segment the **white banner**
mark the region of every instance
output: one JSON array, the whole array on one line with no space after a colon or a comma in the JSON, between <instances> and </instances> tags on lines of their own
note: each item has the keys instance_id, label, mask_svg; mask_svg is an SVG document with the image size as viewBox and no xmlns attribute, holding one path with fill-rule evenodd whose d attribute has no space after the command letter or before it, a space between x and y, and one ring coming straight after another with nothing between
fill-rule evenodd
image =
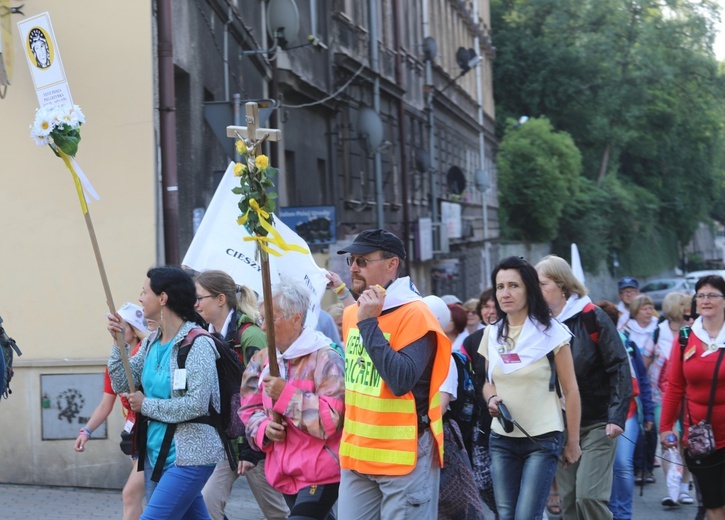
<instances>
[{"instance_id":1,"label":"white banner","mask_svg":"<svg viewBox=\"0 0 725 520\"><path fill-rule=\"evenodd\" d=\"M258 293L261 298L263 294L260 262L256 258L256 241L243 241L244 237L250 236L245 227L237 224L237 219L240 215L238 204L241 197L230 190L239 185L239 178L233 175L233 161L226 171L209 205L182 263L183 265L200 272L211 269L226 271L238 284L248 286ZM308 255L292 251L277 257L269 255L271 281L276 284L282 275L304 283L312 295L312 303L307 317L306 326L314 327L317 322L321 301L328 281L325 275L326 271L316 265L305 241L289 229L280 219L274 218L274 226L288 243L298 245L308 250Z\"/></svg>"},{"instance_id":2,"label":"white banner","mask_svg":"<svg viewBox=\"0 0 725 520\"><path fill-rule=\"evenodd\" d=\"M63 66L60 54L51 23L49 13L45 12L20 21L17 23L20 35L22 52L26 57L35 87L40 107L45 108L61 108L67 111L74 107Z\"/></svg>"}]
</instances>

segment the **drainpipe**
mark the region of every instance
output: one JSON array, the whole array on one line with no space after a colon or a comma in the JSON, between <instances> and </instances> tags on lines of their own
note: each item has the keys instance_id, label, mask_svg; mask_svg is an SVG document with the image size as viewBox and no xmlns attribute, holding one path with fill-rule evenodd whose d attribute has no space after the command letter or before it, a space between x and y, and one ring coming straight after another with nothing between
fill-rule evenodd
<instances>
[{"instance_id":1,"label":"drainpipe","mask_svg":"<svg viewBox=\"0 0 725 520\"><path fill-rule=\"evenodd\" d=\"M401 181L403 212L403 242L407 249L410 243L410 236L409 207L408 200L409 196L408 175L408 156L406 138L406 122L403 98L398 98L398 122L400 150L402 183ZM394 33L396 54L395 60L396 74L396 83L399 87L404 85L404 78L402 60L401 58L403 50L400 36L402 31L401 25L402 19L401 4L400 0L394 0L393 8L395 17L394 24L395 29ZM411 274L410 255L407 255L405 261L406 272Z\"/></svg>"},{"instance_id":2,"label":"drainpipe","mask_svg":"<svg viewBox=\"0 0 725 520\"><path fill-rule=\"evenodd\" d=\"M480 168L488 174L486 165L485 142L485 122L483 104L483 83L482 70L485 65L485 61L477 67L475 72L476 78L478 113L478 122L480 126L479 141ZM490 178L489 180L489 188L482 192L482 207L483 231L484 273L487 275L483 277L481 290L488 286L487 277L491 272L489 242L488 215L488 189L490 189ZM474 47L480 56L487 56L481 52L480 39L477 31L474 41ZM478 23L478 2L474 2L473 9L474 20Z\"/></svg>"},{"instance_id":3,"label":"drainpipe","mask_svg":"<svg viewBox=\"0 0 725 520\"><path fill-rule=\"evenodd\" d=\"M380 117L380 88L379 59L377 13L377 6L378 0L369 0L369 11L370 27L369 38L370 65L374 76L373 87L373 108ZM375 151L374 160L374 169L376 200L376 206L377 228L384 228L384 203L381 155L379 149Z\"/></svg>"},{"instance_id":4,"label":"drainpipe","mask_svg":"<svg viewBox=\"0 0 725 520\"><path fill-rule=\"evenodd\" d=\"M429 149L430 171L431 216L434 227L439 222L437 202L438 197L437 176L437 166L435 148L435 121L433 108L434 104L433 65L433 57L426 60L425 81L429 88L428 99L426 100L429 132ZM430 35L429 4L429 0L423 0L423 35L424 39ZM440 229L436 232L440 235Z\"/></svg>"},{"instance_id":5,"label":"drainpipe","mask_svg":"<svg viewBox=\"0 0 725 520\"><path fill-rule=\"evenodd\" d=\"M172 0L157 0L158 29L159 105L162 195L165 255L164 263L171 265L178 265L180 261L179 248L179 205L177 171L176 140L175 94L172 33Z\"/></svg>"}]
</instances>

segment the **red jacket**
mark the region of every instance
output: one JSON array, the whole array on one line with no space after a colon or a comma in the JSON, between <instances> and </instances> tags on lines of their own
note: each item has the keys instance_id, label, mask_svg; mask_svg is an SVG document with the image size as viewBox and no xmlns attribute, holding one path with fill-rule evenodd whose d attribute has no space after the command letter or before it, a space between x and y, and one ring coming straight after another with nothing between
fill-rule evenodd
<instances>
[{"instance_id":1,"label":"red jacket","mask_svg":"<svg viewBox=\"0 0 725 520\"><path fill-rule=\"evenodd\" d=\"M671 431L679 415L681 404L685 398L685 428L684 439L687 440L687 431L690 421L697 423L706 418L713 375L716 363L720 354L719 350L703 357L704 347L701 340L691 333L683 353L678 343L672 348L668 362L668 384L662 402L662 412L660 426L660 431ZM720 366L711 419L717 449L725 448L725 358Z\"/></svg>"}]
</instances>

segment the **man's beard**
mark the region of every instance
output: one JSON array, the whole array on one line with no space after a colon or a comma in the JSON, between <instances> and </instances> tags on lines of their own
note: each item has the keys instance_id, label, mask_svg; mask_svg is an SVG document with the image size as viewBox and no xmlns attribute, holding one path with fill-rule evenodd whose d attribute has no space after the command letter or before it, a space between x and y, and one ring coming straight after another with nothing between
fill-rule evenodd
<instances>
[{"instance_id":1,"label":"man's beard","mask_svg":"<svg viewBox=\"0 0 725 520\"><path fill-rule=\"evenodd\" d=\"M352 277L352 291L357 294L361 294L365 290L367 289L368 285L364 277Z\"/></svg>"}]
</instances>

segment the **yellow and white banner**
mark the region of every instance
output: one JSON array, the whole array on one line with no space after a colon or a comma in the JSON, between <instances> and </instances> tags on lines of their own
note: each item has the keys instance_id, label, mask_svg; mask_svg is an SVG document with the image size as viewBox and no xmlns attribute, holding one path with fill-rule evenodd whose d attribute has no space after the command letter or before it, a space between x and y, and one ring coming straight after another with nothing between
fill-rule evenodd
<instances>
[{"instance_id":1,"label":"yellow and white banner","mask_svg":"<svg viewBox=\"0 0 725 520\"><path fill-rule=\"evenodd\" d=\"M23 52L27 60L39 102L40 108L61 108L68 111L74 106L64 69L59 50L48 11L35 16L19 21L18 26Z\"/></svg>"}]
</instances>

